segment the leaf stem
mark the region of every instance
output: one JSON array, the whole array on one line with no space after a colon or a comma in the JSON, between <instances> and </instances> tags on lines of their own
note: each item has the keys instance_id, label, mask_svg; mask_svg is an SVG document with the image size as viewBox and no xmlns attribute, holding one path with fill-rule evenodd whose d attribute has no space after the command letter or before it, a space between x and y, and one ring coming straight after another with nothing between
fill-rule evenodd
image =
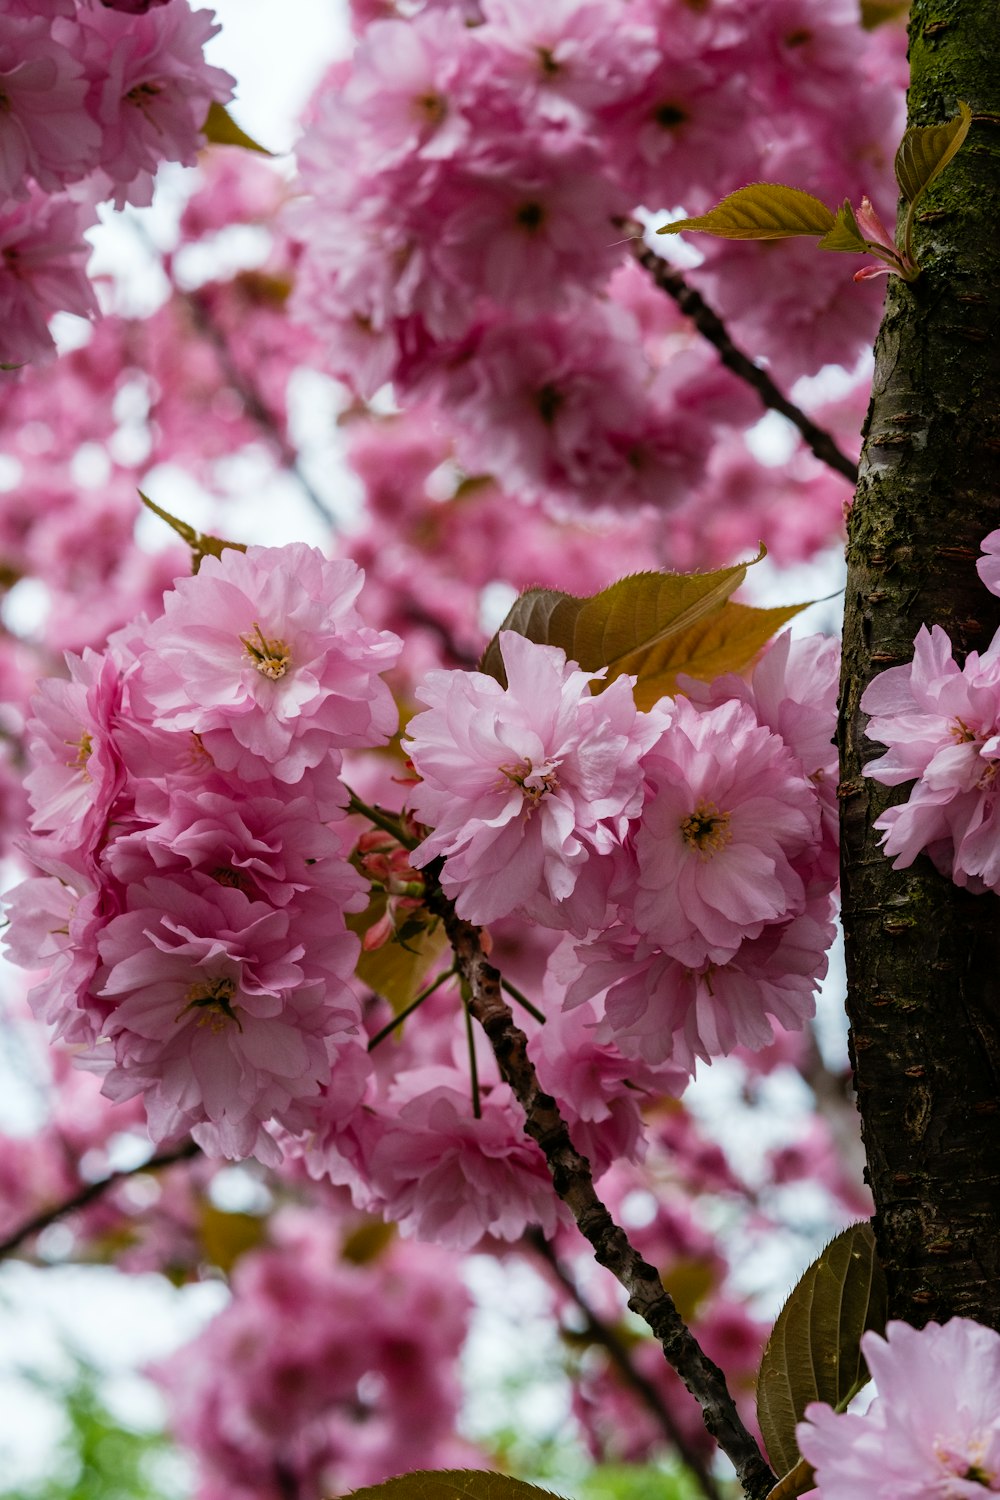
<instances>
[{"instance_id":1,"label":"leaf stem","mask_svg":"<svg viewBox=\"0 0 1000 1500\"><path fill-rule=\"evenodd\" d=\"M521 1007L537 1021L541 1024L545 1024L546 1018L544 1014L528 1000L526 996L509 981L505 977L501 977L501 985Z\"/></svg>"},{"instance_id":2,"label":"leaf stem","mask_svg":"<svg viewBox=\"0 0 1000 1500\"><path fill-rule=\"evenodd\" d=\"M400 1012L369 1041L367 1049L370 1053L412 1014L424 1001L457 972L456 967L453 965L440 974L427 986Z\"/></svg>"}]
</instances>

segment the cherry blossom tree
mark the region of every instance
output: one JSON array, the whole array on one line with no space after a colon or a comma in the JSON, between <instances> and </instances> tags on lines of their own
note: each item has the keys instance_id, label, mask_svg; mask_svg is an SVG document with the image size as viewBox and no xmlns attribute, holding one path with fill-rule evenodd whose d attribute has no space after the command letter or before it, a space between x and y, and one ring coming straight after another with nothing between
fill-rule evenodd
<instances>
[{"instance_id":1,"label":"cherry blossom tree","mask_svg":"<svg viewBox=\"0 0 1000 1500\"><path fill-rule=\"evenodd\" d=\"M14 870L7 905L13 1027L51 1042L49 1118L36 1134L3 1139L4 1255L34 1256L47 1226L72 1225L73 1255L186 1280L225 1274L232 1300L195 1341L156 1368L204 1500L312 1500L367 1485L386 1497L536 1495L461 1425L458 1365L472 1316L463 1278L469 1252L531 1265L565 1341L575 1423L594 1460L642 1462L667 1450L705 1496L970 1495L999 1490L996 948L1000 501L997 497L996 125L1000 115L990 0L936 7L892 0L351 0L354 52L331 66L304 107L294 163L272 162L229 111L235 80L204 53L219 27L189 0L0 0L0 289L3 836ZM761 1135L774 1082L791 1078L810 1101L789 1139L747 1155L696 1103L707 1069L726 1072ZM803 627L780 570L840 549L848 535L843 668L833 635ZM101 207L135 237L158 301L138 316L123 282L89 276L85 235ZM851 1066L815 1024L842 880ZM248 524L246 479L294 499L322 545ZM750 1267L791 1239L802 1276L777 1319ZM304 432L319 406L352 474L356 500L345 504ZM171 230L138 214L168 163L183 168ZM239 1162L248 1211L226 1210L219 1186ZM872 1374L878 1392L868 1411L847 1407ZM144 1153L140 1169L115 1166L122 1140Z\"/></svg>"}]
</instances>

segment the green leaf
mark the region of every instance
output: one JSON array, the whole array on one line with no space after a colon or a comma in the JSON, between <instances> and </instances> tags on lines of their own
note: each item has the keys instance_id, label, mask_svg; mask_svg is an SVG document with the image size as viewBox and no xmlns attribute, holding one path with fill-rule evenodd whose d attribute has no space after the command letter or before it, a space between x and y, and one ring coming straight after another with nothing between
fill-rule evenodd
<instances>
[{"instance_id":1,"label":"green leaf","mask_svg":"<svg viewBox=\"0 0 1000 1500\"><path fill-rule=\"evenodd\" d=\"M800 1460L794 1431L810 1401L821 1401L841 1408L869 1379L860 1350L860 1337L867 1330L883 1331L887 1314L885 1278L875 1253L874 1235L868 1222L853 1225L838 1235L804 1273L779 1315L763 1355L757 1381L757 1416L771 1462L778 1474L788 1474Z\"/></svg>"},{"instance_id":2,"label":"green leaf","mask_svg":"<svg viewBox=\"0 0 1000 1500\"><path fill-rule=\"evenodd\" d=\"M396 1015L413 1000L429 971L447 947L447 938L442 924L436 920L431 927L424 926L406 936L405 943L393 939L370 951L362 951L355 971L364 984L387 1000ZM376 891L364 913L348 915L346 921L349 928L361 936L383 916L386 908L386 896Z\"/></svg>"},{"instance_id":3,"label":"green leaf","mask_svg":"<svg viewBox=\"0 0 1000 1500\"><path fill-rule=\"evenodd\" d=\"M350 1492L351 1500L559 1500L551 1492L505 1475L480 1471L447 1470L443 1471L420 1471L398 1477L381 1484Z\"/></svg>"},{"instance_id":4,"label":"green leaf","mask_svg":"<svg viewBox=\"0 0 1000 1500\"><path fill-rule=\"evenodd\" d=\"M895 173L902 195L913 206L926 189L958 152L968 133L972 117L970 107L963 101L959 101L959 115L945 124L923 127L910 127L906 132L895 156Z\"/></svg>"},{"instance_id":5,"label":"green leaf","mask_svg":"<svg viewBox=\"0 0 1000 1500\"><path fill-rule=\"evenodd\" d=\"M207 117L202 127L202 132L208 144L235 146L269 157L276 155L261 145L243 130L225 107L214 101L210 106Z\"/></svg>"},{"instance_id":6,"label":"green leaf","mask_svg":"<svg viewBox=\"0 0 1000 1500\"><path fill-rule=\"evenodd\" d=\"M869 249L868 244L858 225L853 208L846 198L837 214L835 224L819 243L818 248L830 251L865 252Z\"/></svg>"},{"instance_id":7,"label":"green leaf","mask_svg":"<svg viewBox=\"0 0 1000 1500\"><path fill-rule=\"evenodd\" d=\"M807 192L780 184L758 183L740 189L728 195L708 213L696 218L681 219L659 229L660 234L676 233L685 230L696 230L731 239L771 240L797 236L822 236L834 227L834 215L822 202Z\"/></svg>"}]
</instances>

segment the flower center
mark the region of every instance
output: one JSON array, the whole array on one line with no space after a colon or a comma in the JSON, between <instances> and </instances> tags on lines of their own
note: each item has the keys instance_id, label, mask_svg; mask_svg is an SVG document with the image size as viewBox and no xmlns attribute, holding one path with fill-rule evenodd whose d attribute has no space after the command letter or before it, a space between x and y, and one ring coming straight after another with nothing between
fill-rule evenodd
<instances>
[{"instance_id":1,"label":"flower center","mask_svg":"<svg viewBox=\"0 0 1000 1500\"><path fill-rule=\"evenodd\" d=\"M413 102L419 119L431 127L435 127L441 124L447 116L448 108L446 100L439 94L432 89L423 94L416 96Z\"/></svg>"},{"instance_id":2,"label":"flower center","mask_svg":"<svg viewBox=\"0 0 1000 1500\"><path fill-rule=\"evenodd\" d=\"M976 738L975 733L964 722L960 717L956 717L949 727L949 732L956 743L966 743L973 742Z\"/></svg>"},{"instance_id":3,"label":"flower center","mask_svg":"<svg viewBox=\"0 0 1000 1500\"><path fill-rule=\"evenodd\" d=\"M241 636L240 639L258 672L272 681L283 677L291 664L291 656L287 644L279 639L269 639L265 637L258 622L254 622L254 636Z\"/></svg>"},{"instance_id":4,"label":"flower center","mask_svg":"<svg viewBox=\"0 0 1000 1500\"><path fill-rule=\"evenodd\" d=\"M684 840L690 848L697 849L703 859L709 858L720 851L731 840L730 813L720 811L714 802L700 801L692 812L680 822L680 829Z\"/></svg>"},{"instance_id":5,"label":"flower center","mask_svg":"<svg viewBox=\"0 0 1000 1500\"><path fill-rule=\"evenodd\" d=\"M78 741L66 741L70 749L75 749L76 754L73 760L66 763L70 767L80 770L86 779L90 780L86 765L93 750L92 738L89 732L84 731Z\"/></svg>"},{"instance_id":6,"label":"flower center","mask_svg":"<svg viewBox=\"0 0 1000 1500\"><path fill-rule=\"evenodd\" d=\"M535 769L530 758L526 757L520 761L512 764L503 765L498 768L502 776L520 788L524 796L526 809L529 815L538 805L546 793L558 790L559 784L556 773L556 767L547 761L542 768ZM498 785L498 790L503 788L502 780Z\"/></svg>"},{"instance_id":7,"label":"flower center","mask_svg":"<svg viewBox=\"0 0 1000 1500\"><path fill-rule=\"evenodd\" d=\"M215 1034L222 1032L230 1020L242 1031L242 1026L232 1004L236 991L235 981L225 977L205 979L191 986L185 997L185 1003L175 1020L179 1021L190 1009L200 1012L197 1023L200 1026L208 1025Z\"/></svg>"}]
</instances>

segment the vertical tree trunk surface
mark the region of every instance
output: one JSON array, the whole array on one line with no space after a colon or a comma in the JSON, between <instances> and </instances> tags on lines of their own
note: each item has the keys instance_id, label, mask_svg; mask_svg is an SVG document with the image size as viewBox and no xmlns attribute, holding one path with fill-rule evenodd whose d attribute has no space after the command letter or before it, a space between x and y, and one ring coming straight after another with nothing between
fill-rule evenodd
<instances>
[{"instance_id":1,"label":"vertical tree trunk surface","mask_svg":"<svg viewBox=\"0 0 1000 1500\"><path fill-rule=\"evenodd\" d=\"M965 145L920 202L914 245L924 275L912 286L892 277L876 352L875 380L849 537L841 716L843 882L852 1056L876 1212L876 1236L889 1279L891 1315L916 1324L965 1314L1000 1329L1000 896L968 894L937 873L926 856L894 873L871 826L885 806L908 795L909 787L888 789L862 777L861 766L881 751L866 738L859 697L876 673L909 660L919 625L939 624L948 632L960 662L970 649L984 650L1000 622L1000 601L985 590L974 569L983 536L1000 524L1000 6L996 0L914 0L911 14L909 124L939 124L956 115L958 99L968 102L975 118Z\"/></svg>"}]
</instances>

